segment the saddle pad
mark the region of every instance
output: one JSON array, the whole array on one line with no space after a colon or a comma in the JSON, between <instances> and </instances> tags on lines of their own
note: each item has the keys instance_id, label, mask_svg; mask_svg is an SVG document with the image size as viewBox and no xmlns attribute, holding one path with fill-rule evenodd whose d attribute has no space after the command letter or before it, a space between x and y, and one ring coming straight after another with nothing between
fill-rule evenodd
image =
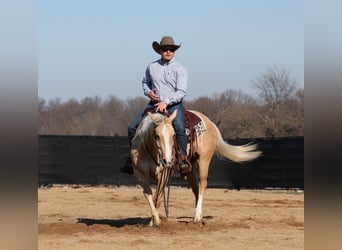
<instances>
[{"instance_id":1,"label":"saddle pad","mask_svg":"<svg viewBox=\"0 0 342 250\"><path fill-rule=\"evenodd\" d=\"M196 136L199 136L202 132L206 130L205 124L202 121L198 116L190 111L186 110L185 109L184 115L186 131L186 133L189 137L191 129L196 131Z\"/></svg>"},{"instance_id":2,"label":"saddle pad","mask_svg":"<svg viewBox=\"0 0 342 250\"><path fill-rule=\"evenodd\" d=\"M184 115L185 122L185 126L186 128L190 128L194 126L200 122L201 120L197 115L187 110L185 110Z\"/></svg>"}]
</instances>

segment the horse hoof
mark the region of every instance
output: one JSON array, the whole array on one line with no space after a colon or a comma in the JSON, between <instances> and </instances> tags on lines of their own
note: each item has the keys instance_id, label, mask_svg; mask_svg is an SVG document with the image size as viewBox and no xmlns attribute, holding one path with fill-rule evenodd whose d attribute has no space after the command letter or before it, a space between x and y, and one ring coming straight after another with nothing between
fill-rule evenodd
<instances>
[{"instance_id":1,"label":"horse hoof","mask_svg":"<svg viewBox=\"0 0 342 250\"><path fill-rule=\"evenodd\" d=\"M167 221L168 218L166 216L162 216L160 217L161 221Z\"/></svg>"},{"instance_id":2,"label":"horse hoof","mask_svg":"<svg viewBox=\"0 0 342 250\"><path fill-rule=\"evenodd\" d=\"M202 221L202 219L200 218L194 218L193 221L193 223L198 224L196 223L201 223Z\"/></svg>"},{"instance_id":3,"label":"horse hoof","mask_svg":"<svg viewBox=\"0 0 342 250\"><path fill-rule=\"evenodd\" d=\"M153 227L156 226L154 227L159 227L161 225L161 221L159 220L157 220L151 219L149 225L149 226Z\"/></svg>"}]
</instances>

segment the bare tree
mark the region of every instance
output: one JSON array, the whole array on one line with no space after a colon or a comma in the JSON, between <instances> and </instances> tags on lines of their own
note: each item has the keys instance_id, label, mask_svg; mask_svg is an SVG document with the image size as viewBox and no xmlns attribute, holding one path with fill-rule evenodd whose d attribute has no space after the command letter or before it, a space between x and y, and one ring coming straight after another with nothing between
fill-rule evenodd
<instances>
[{"instance_id":1,"label":"bare tree","mask_svg":"<svg viewBox=\"0 0 342 250\"><path fill-rule=\"evenodd\" d=\"M272 110L278 108L283 104L290 98L294 96L297 86L297 81L290 78L290 76L286 69L278 69L275 65L273 68L269 68L266 72L262 74L258 77L256 77L256 80L252 80L252 85L259 91L259 96Z\"/></svg>"},{"instance_id":2,"label":"bare tree","mask_svg":"<svg viewBox=\"0 0 342 250\"><path fill-rule=\"evenodd\" d=\"M202 97L195 100L186 102L185 108L197 110L205 114L217 125L221 132L223 137L227 139L254 137L263 137L263 132L260 127L260 123L257 117L258 105L256 100L252 97L240 91L229 89L222 93L214 94L212 98L206 97Z\"/></svg>"},{"instance_id":3,"label":"bare tree","mask_svg":"<svg viewBox=\"0 0 342 250\"><path fill-rule=\"evenodd\" d=\"M53 98L55 99L51 99L48 103L49 110L50 109L54 109L60 107L62 103L62 99L60 98Z\"/></svg>"},{"instance_id":4,"label":"bare tree","mask_svg":"<svg viewBox=\"0 0 342 250\"><path fill-rule=\"evenodd\" d=\"M219 110L217 115L218 123L219 127L224 138L232 138L257 136L259 131L258 126L256 122L255 116L257 108L257 103L255 99L239 90L239 91L230 89L216 96L217 108Z\"/></svg>"},{"instance_id":5,"label":"bare tree","mask_svg":"<svg viewBox=\"0 0 342 250\"><path fill-rule=\"evenodd\" d=\"M125 115L125 119L124 121L127 127L129 123L130 123L141 109L147 104L149 100L147 98L141 96L139 97L133 98L129 98L126 100Z\"/></svg>"},{"instance_id":6,"label":"bare tree","mask_svg":"<svg viewBox=\"0 0 342 250\"><path fill-rule=\"evenodd\" d=\"M127 115L126 115L124 102L120 99L114 96L110 95L104 103L103 105L102 114L102 121L101 128L102 134L114 136L115 135L123 135L127 134L127 125L124 125L124 120Z\"/></svg>"},{"instance_id":7,"label":"bare tree","mask_svg":"<svg viewBox=\"0 0 342 250\"><path fill-rule=\"evenodd\" d=\"M304 89L296 90L296 81L291 79L287 71L272 68L258 77L252 82L258 91L260 99L249 96L240 91L229 89L224 92L215 94L211 97L200 97L191 101L184 101L185 108L200 111L207 115L219 128L223 137L227 139L242 138L251 138L277 136L296 136L304 134ZM87 97L80 101L73 99L63 102L59 97L48 101L42 98L38 98L38 133L56 135L115 135L126 136L128 124L148 101L146 97L139 97L122 100L114 96L110 96L103 101L99 96Z\"/></svg>"},{"instance_id":8,"label":"bare tree","mask_svg":"<svg viewBox=\"0 0 342 250\"><path fill-rule=\"evenodd\" d=\"M80 101L85 112L96 112L100 109L102 104L102 100L101 97L97 96L93 97L86 97Z\"/></svg>"},{"instance_id":9,"label":"bare tree","mask_svg":"<svg viewBox=\"0 0 342 250\"><path fill-rule=\"evenodd\" d=\"M43 98L38 98L38 112L42 112L46 111L47 107L46 104L46 100Z\"/></svg>"},{"instance_id":10,"label":"bare tree","mask_svg":"<svg viewBox=\"0 0 342 250\"><path fill-rule=\"evenodd\" d=\"M252 84L258 91L259 96L263 105L263 108L259 114L259 116L262 120L264 124L264 131L266 136L288 136L293 134L297 128L294 126L293 119L297 119L293 115L291 108L296 93L297 85L297 81L291 78L287 70L283 69L278 69L277 67L270 68L254 80L252 80Z\"/></svg>"}]
</instances>

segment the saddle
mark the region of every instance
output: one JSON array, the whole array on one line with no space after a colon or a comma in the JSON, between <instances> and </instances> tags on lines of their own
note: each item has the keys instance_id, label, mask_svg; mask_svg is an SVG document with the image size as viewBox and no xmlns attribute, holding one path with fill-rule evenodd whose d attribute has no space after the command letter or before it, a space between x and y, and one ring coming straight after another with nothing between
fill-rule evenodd
<instances>
[{"instance_id":1,"label":"saddle","mask_svg":"<svg viewBox=\"0 0 342 250\"><path fill-rule=\"evenodd\" d=\"M190 146L189 151L189 153L186 160L191 168L192 168L190 161L190 159L192 159L198 157L195 153L197 144L196 145L197 138L205 129L205 127L201 119L197 115L190 111L186 110L184 112L184 116L185 128L187 136L187 141ZM178 162L181 162L181 147L178 141L176 139L175 147L176 149Z\"/></svg>"},{"instance_id":2,"label":"saddle","mask_svg":"<svg viewBox=\"0 0 342 250\"><path fill-rule=\"evenodd\" d=\"M190 143L190 148L193 149L194 143L194 142L196 139L198 134L197 131L196 127L201 121L201 119L195 114L187 110L185 110L184 115L184 119L188 143ZM190 152L193 152L193 150L190 150ZM191 154L190 155L191 157Z\"/></svg>"},{"instance_id":3,"label":"saddle","mask_svg":"<svg viewBox=\"0 0 342 250\"><path fill-rule=\"evenodd\" d=\"M190 159L194 159L195 158L199 156L195 155L196 149L197 143L196 145L197 138L202 132L206 130L206 128L200 117L199 117L194 113L188 110L184 110L184 123L187 137L187 141L190 146L189 151L189 153L186 160L190 167L191 169L192 167L190 161ZM174 166L174 171L179 171L178 168L179 163L183 160L183 156L181 147L177 139L175 139L175 150L176 158L178 163ZM155 109L153 109L145 111L151 111Z\"/></svg>"}]
</instances>

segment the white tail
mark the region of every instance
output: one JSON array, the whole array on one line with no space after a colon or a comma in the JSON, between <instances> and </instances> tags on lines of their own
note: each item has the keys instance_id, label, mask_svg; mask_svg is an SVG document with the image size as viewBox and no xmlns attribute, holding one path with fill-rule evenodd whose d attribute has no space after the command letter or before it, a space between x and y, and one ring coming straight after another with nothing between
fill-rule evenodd
<instances>
[{"instance_id":1,"label":"white tail","mask_svg":"<svg viewBox=\"0 0 342 250\"><path fill-rule=\"evenodd\" d=\"M241 162L253 160L261 156L262 152L256 150L257 148L256 144L247 144L239 146L237 146L231 145L224 141L220 132L216 125L213 123L217 133L217 139L216 153L221 157L223 157L231 160L235 162Z\"/></svg>"}]
</instances>

